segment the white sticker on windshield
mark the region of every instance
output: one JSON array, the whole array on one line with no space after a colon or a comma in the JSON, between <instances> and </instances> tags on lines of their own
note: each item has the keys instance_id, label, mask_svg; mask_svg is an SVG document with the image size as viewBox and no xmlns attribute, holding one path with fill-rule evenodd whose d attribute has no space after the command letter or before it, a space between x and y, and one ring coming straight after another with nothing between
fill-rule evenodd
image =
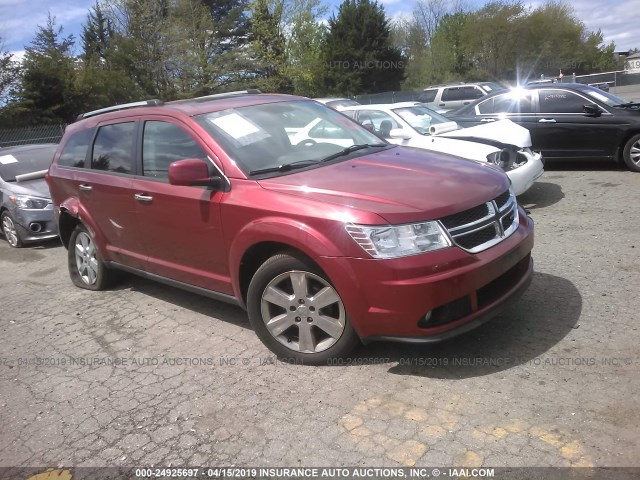
<instances>
[{"instance_id":1,"label":"white sticker on windshield","mask_svg":"<svg viewBox=\"0 0 640 480\"><path fill-rule=\"evenodd\" d=\"M211 120L211 122L233 138L237 139L260 131L257 127L237 113L232 113Z\"/></svg>"},{"instance_id":2,"label":"white sticker on windshield","mask_svg":"<svg viewBox=\"0 0 640 480\"><path fill-rule=\"evenodd\" d=\"M3 155L5 156L0 156L0 164L7 164L16 163L19 161L12 155Z\"/></svg>"}]
</instances>

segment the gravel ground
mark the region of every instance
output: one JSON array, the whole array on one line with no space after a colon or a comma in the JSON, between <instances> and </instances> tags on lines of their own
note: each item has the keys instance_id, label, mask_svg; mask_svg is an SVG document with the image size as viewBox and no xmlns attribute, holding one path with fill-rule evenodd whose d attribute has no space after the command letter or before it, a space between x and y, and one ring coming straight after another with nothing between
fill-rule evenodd
<instances>
[{"instance_id":1,"label":"gravel ground","mask_svg":"<svg viewBox=\"0 0 640 480\"><path fill-rule=\"evenodd\" d=\"M535 273L531 287L522 299L499 317L471 333L440 345L415 346L383 343L361 347L337 366L315 367L280 364L254 336L243 310L134 277L125 277L117 289L94 293L74 288L67 277L66 251L55 242L17 250L0 241L0 466L177 466L210 465L294 466L640 466L640 365L638 320L640 276L639 231L640 176L605 164L576 167L555 165L520 199L536 222Z\"/></svg>"}]
</instances>

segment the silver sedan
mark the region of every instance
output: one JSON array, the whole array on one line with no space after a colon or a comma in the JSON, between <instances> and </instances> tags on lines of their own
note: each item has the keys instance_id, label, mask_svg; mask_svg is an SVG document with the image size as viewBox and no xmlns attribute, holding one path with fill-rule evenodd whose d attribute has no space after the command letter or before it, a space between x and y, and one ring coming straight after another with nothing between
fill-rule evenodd
<instances>
[{"instance_id":1,"label":"silver sedan","mask_svg":"<svg viewBox=\"0 0 640 480\"><path fill-rule=\"evenodd\" d=\"M57 146L53 144L44 144L40 145L27 145L0 149L0 222L3 235L11 247L21 247L26 243L58 237L58 232L54 216L54 212L48 187L45 181L44 176L50 165Z\"/></svg>"}]
</instances>

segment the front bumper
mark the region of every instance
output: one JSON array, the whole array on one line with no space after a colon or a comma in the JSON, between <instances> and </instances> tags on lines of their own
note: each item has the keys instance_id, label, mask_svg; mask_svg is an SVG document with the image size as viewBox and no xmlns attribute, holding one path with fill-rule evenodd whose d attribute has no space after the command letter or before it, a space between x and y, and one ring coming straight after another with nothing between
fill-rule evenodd
<instances>
[{"instance_id":1,"label":"front bumper","mask_svg":"<svg viewBox=\"0 0 640 480\"><path fill-rule=\"evenodd\" d=\"M54 216L53 206L49 205L46 209L35 209L31 210L15 208L10 212L13 218L17 230L23 242L31 242L55 238L58 236L58 228ZM40 229L38 232L33 231L34 224L38 224Z\"/></svg>"},{"instance_id":2,"label":"front bumper","mask_svg":"<svg viewBox=\"0 0 640 480\"><path fill-rule=\"evenodd\" d=\"M343 258L323 258L321 266L332 280L344 303L354 328L363 341L388 339L426 342L443 340L467 331L492 317L525 290L532 276L533 221L520 209L520 226L512 235L496 245L482 252L471 254L457 247L453 247L430 253L390 260ZM424 322L424 315L432 311L432 319Z\"/></svg>"},{"instance_id":3,"label":"front bumper","mask_svg":"<svg viewBox=\"0 0 640 480\"><path fill-rule=\"evenodd\" d=\"M512 186L517 197L526 192L533 184L544 172L544 161L541 153L531 152L520 152L527 158L527 162L513 170L506 172L512 183Z\"/></svg>"}]
</instances>

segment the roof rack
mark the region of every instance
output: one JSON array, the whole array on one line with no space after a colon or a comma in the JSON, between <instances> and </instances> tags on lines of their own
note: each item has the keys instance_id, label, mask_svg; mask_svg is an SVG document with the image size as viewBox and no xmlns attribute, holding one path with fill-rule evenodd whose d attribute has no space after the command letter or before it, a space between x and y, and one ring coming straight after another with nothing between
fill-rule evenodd
<instances>
[{"instance_id":1,"label":"roof rack","mask_svg":"<svg viewBox=\"0 0 640 480\"><path fill-rule=\"evenodd\" d=\"M264 93L258 89L246 89L248 90L233 91L192 98L173 101L167 103L175 103L198 102L205 102L211 100L227 98L241 95L254 94L259 94Z\"/></svg>"},{"instance_id":2,"label":"roof rack","mask_svg":"<svg viewBox=\"0 0 640 480\"><path fill-rule=\"evenodd\" d=\"M76 121L87 118L97 115L114 111L117 111L132 108L146 106L160 106L164 104L163 100L155 99L150 100L142 101L123 104L113 106L95 110L78 115Z\"/></svg>"}]
</instances>

